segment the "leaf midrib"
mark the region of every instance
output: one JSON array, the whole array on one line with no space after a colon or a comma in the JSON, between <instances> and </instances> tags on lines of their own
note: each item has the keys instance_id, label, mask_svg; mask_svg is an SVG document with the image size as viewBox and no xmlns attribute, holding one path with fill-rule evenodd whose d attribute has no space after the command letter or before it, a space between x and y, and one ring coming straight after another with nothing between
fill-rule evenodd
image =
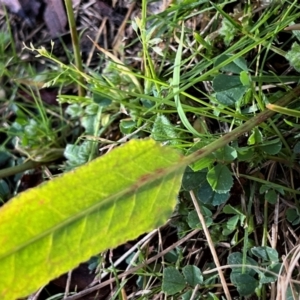
<instances>
[{"instance_id":1,"label":"leaf midrib","mask_svg":"<svg viewBox=\"0 0 300 300\"><path fill-rule=\"evenodd\" d=\"M164 168L162 173L162 169L159 169L160 172L156 172L158 169L154 170L151 174L147 174L147 181L145 181L138 179L128 187L119 192L113 194L107 197L100 202L97 202L89 207L71 216L64 221L60 221L57 225L53 226L32 238L31 238L26 242L15 248L11 251L7 253L0 256L0 260L10 256L28 246L49 235L54 233L67 226L85 217L109 203L113 203L114 199L118 199L124 196L129 196L137 192L141 188L150 184L156 181L159 181L163 178L176 172L179 172L181 168L187 164L182 160L181 165L180 163L170 167ZM141 182L137 187L136 183Z\"/></svg>"}]
</instances>

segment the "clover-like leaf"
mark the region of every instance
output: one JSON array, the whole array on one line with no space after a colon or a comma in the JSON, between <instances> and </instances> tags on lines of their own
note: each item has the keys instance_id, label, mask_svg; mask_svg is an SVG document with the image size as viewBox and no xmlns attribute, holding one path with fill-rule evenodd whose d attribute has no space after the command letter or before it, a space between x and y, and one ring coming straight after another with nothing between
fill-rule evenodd
<instances>
[{"instance_id":1,"label":"clover-like leaf","mask_svg":"<svg viewBox=\"0 0 300 300\"><path fill-rule=\"evenodd\" d=\"M243 96L246 92L248 88L248 87L243 85L239 77L237 76L230 76L225 74L221 74L217 76L216 76L213 81L213 87L216 93L216 97L219 102L223 104L228 106L232 106L236 104Z\"/></svg>"},{"instance_id":2,"label":"clover-like leaf","mask_svg":"<svg viewBox=\"0 0 300 300\"><path fill-rule=\"evenodd\" d=\"M220 193L213 190L211 186L206 179L205 181L201 183L200 187L198 188L197 195L201 202L205 204L210 204L216 206L221 204L227 201L230 195L229 196L229 191Z\"/></svg>"},{"instance_id":3,"label":"clover-like leaf","mask_svg":"<svg viewBox=\"0 0 300 300\"><path fill-rule=\"evenodd\" d=\"M231 188L233 184L233 179L231 174L227 166L219 164L216 165L216 166L209 170L208 174L207 175L207 180L212 188L212 189L218 193L227 193Z\"/></svg>"},{"instance_id":4,"label":"clover-like leaf","mask_svg":"<svg viewBox=\"0 0 300 300\"><path fill-rule=\"evenodd\" d=\"M162 290L169 295L173 295L179 292L184 288L186 283L184 278L183 276L176 268L172 267L168 267L164 269L163 276Z\"/></svg>"},{"instance_id":5,"label":"clover-like leaf","mask_svg":"<svg viewBox=\"0 0 300 300\"><path fill-rule=\"evenodd\" d=\"M203 276L200 269L196 266L192 265L186 265L182 270L184 276L188 284L194 287L198 284L202 284L203 282Z\"/></svg>"}]
</instances>

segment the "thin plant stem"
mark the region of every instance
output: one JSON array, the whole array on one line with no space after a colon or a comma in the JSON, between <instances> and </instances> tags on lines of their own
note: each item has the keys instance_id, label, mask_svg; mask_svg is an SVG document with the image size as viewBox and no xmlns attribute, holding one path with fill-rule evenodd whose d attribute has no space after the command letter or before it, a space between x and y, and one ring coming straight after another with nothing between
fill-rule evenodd
<instances>
[{"instance_id":1,"label":"thin plant stem","mask_svg":"<svg viewBox=\"0 0 300 300\"><path fill-rule=\"evenodd\" d=\"M207 240L210 251L213 257L214 262L218 271L218 272L225 295L227 300L231 300L232 299L228 288L226 280L222 271L220 263L210 234L205 222L205 220L193 191L190 191L190 195L192 199L194 206L198 216L205 235Z\"/></svg>"},{"instance_id":2,"label":"thin plant stem","mask_svg":"<svg viewBox=\"0 0 300 300\"><path fill-rule=\"evenodd\" d=\"M115 282L116 281L116 277L120 279L121 278L128 275L132 274L142 268L154 262L159 258L164 256L164 255L177 247L187 241L191 239L192 237L200 232L200 229L195 229L177 242L168 247L161 252L154 256L148 259L144 262L135 267L134 267L129 270L118 275L117 276L100 283L86 290L84 290L74 295L65 298L65 300L71 300L82 299L82 297L87 295L102 288Z\"/></svg>"},{"instance_id":3,"label":"thin plant stem","mask_svg":"<svg viewBox=\"0 0 300 300\"><path fill-rule=\"evenodd\" d=\"M8 30L10 37L11 47L12 45L11 50L12 48L13 57L16 58L18 57L16 51L15 42L14 40L12 31L8 15L6 8L6 6L4 5L0 5L2 9L3 9L5 13L5 17Z\"/></svg>"},{"instance_id":4,"label":"thin plant stem","mask_svg":"<svg viewBox=\"0 0 300 300\"><path fill-rule=\"evenodd\" d=\"M64 150L62 149L53 149L49 151L48 156L46 152L46 154L43 158L43 159L39 161L40 160L29 159L23 163L22 164L7 168L0 170L0 179L3 178L27 171L27 170L34 169L43 165L46 165L63 157Z\"/></svg>"},{"instance_id":5,"label":"thin plant stem","mask_svg":"<svg viewBox=\"0 0 300 300\"><path fill-rule=\"evenodd\" d=\"M83 72L81 56L80 55L80 48L75 19L72 4L72 0L65 0L65 4L67 12L68 21L70 29L72 39L72 43L74 54L76 68L78 69L79 73ZM80 75L79 74L78 81L79 79L78 88L78 96L84 97L85 95L84 82L84 77Z\"/></svg>"},{"instance_id":6,"label":"thin plant stem","mask_svg":"<svg viewBox=\"0 0 300 300\"><path fill-rule=\"evenodd\" d=\"M185 158L184 160L186 164L189 164L196 161L225 146L232 141L236 139L243 134L250 131L255 127L264 122L268 119L274 115L274 112L269 110L265 110L236 128L215 141L200 149ZM280 105L285 106L290 102L300 95L300 86L298 86L292 90L286 95L276 102L276 105Z\"/></svg>"},{"instance_id":7,"label":"thin plant stem","mask_svg":"<svg viewBox=\"0 0 300 300\"><path fill-rule=\"evenodd\" d=\"M24 172L28 170L36 168L42 165L43 163L30 160L29 160L24 163L20 165L18 165L0 170L0 179L3 178L7 177L20 173Z\"/></svg>"}]
</instances>

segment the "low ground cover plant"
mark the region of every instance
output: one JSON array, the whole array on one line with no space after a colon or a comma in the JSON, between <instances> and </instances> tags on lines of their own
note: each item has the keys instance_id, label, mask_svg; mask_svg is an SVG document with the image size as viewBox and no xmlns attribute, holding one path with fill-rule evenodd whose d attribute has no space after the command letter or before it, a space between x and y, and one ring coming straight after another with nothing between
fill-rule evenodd
<instances>
[{"instance_id":1,"label":"low ground cover plant","mask_svg":"<svg viewBox=\"0 0 300 300\"><path fill-rule=\"evenodd\" d=\"M274 299L299 299L298 262L299 188L299 54L299 35L297 22L300 16L299 4L295 1L259 3L230 1L177 1L165 6L158 3L158 13L150 14L151 3L144 0L136 6L138 13L131 20L125 18L123 31L119 30L111 50L96 39L92 39L91 45L96 53L90 66L81 53L80 39L85 35L77 26L71 0L65 2L74 50L64 49L67 60L59 57L53 42L40 46L25 42L21 53L14 44L12 31L2 32L0 38L1 88L3 108L1 114L0 196L3 205L0 209L0 299L16 299L22 297L34 297L42 299L78 299L92 293L99 299ZM77 279L72 287L72 270L85 261L92 280L81 288ZM53 292L48 282L69 271L67 279L60 292ZM29 55L31 61L25 60L20 53Z\"/></svg>"}]
</instances>

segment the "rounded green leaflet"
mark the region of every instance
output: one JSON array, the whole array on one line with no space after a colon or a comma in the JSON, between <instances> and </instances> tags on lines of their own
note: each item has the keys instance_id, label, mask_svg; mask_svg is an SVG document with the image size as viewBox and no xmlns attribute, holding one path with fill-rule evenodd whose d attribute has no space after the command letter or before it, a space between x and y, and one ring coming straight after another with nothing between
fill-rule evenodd
<instances>
[{"instance_id":1,"label":"rounded green leaflet","mask_svg":"<svg viewBox=\"0 0 300 300\"><path fill-rule=\"evenodd\" d=\"M169 295L173 295L179 292L185 287L186 283L184 278L182 274L174 267L168 267L164 269L163 276L162 291L168 294Z\"/></svg>"},{"instance_id":2,"label":"rounded green leaflet","mask_svg":"<svg viewBox=\"0 0 300 300\"><path fill-rule=\"evenodd\" d=\"M69 270L94 255L106 249L111 248L130 240L165 223L170 216L176 204L176 197L180 187L183 169L180 165L181 155L175 150L161 146L152 140L134 140L91 162L75 170L35 188L20 194L10 201L0 209L0 299L5 300L16 299L30 294L50 280Z\"/></svg>"},{"instance_id":3,"label":"rounded green leaflet","mask_svg":"<svg viewBox=\"0 0 300 300\"><path fill-rule=\"evenodd\" d=\"M205 204L210 204L214 206L219 205L227 201L229 197L230 196L229 191L224 191L226 192L219 193L213 190L211 186L208 182L209 181L204 181L200 186L197 191L197 195L201 202Z\"/></svg>"},{"instance_id":4,"label":"rounded green leaflet","mask_svg":"<svg viewBox=\"0 0 300 300\"><path fill-rule=\"evenodd\" d=\"M233 179L231 173L226 165L218 164L217 165L210 169L207 175L207 180L211 186L214 191L221 194L223 193L227 193L231 188L233 184Z\"/></svg>"},{"instance_id":5,"label":"rounded green leaflet","mask_svg":"<svg viewBox=\"0 0 300 300\"><path fill-rule=\"evenodd\" d=\"M186 265L183 269L182 271L185 278L187 282L190 286L194 287L198 284L202 284L203 282L203 277L201 271L197 266L193 265Z\"/></svg>"}]
</instances>

